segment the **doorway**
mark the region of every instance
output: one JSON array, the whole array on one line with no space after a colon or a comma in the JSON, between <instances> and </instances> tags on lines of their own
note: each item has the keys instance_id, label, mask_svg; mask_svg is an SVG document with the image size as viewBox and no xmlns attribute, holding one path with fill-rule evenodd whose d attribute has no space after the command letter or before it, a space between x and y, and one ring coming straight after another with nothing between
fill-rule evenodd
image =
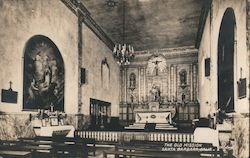
<instances>
[{"instance_id":1,"label":"doorway","mask_svg":"<svg viewBox=\"0 0 250 158\"><path fill-rule=\"evenodd\" d=\"M94 129L94 130L107 128L108 126L109 120L111 116L111 104L112 103L90 98L90 114L91 120L90 129Z\"/></svg>"}]
</instances>

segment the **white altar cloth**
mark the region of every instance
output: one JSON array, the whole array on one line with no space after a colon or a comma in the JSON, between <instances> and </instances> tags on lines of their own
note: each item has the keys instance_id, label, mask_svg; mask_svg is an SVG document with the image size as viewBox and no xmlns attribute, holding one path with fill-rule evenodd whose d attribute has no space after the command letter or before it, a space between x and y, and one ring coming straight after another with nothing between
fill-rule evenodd
<instances>
[{"instance_id":1,"label":"white altar cloth","mask_svg":"<svg viewBox=\"0 0 250 158\"><path fill-rule=\"evenodd\" d=\"M136 112L135 121L137 123L170 123L171 125L172 121L172 116L170 111L136 111L135 114Z\"/></svg>"},{"instance_id":2,"label":"white altar cloth","mask_svg":"<svg viewBox=\"0 0 250 158\"><path fill-rule=\"evenodd\" d=\"M73 126L71 125L63 125L59 126L52 126L38 127L34 127L35 134L38 136L52 136L53 132L60 132L69 131L67 135L65 136L68 137L74 137L74 132L75 130Z\"/></svg>"}]
</instances>

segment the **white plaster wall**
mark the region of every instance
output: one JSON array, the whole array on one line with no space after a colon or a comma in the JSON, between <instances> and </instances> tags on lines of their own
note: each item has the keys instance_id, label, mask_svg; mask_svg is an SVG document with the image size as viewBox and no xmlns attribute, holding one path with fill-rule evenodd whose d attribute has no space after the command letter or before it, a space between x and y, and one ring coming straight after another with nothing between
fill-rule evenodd
<instances>
[{"instance_id":1,"label":"white plaster wall","mask_svg":"<svg viewBox=\"0 0 250 158\"><path fill-rule=\"evenodd\" d=\"M77 113L78 83L78 69L77 32L77 18L60 0L37 0L33 1L29 0L15 1L10 1L0 0L0 57L0 88L7 89L9 88L9 81L13 82L12 89L18 92L18 100L17 104L13 104L0 102L0 111L9 112L18 112L22 111L23 103L23 56L26 42L34 35L42 35L46 36L52 40L58 48L63 58L65 67L65 113Z\"/></svg>"},{"instance_id":2,"label":"white plaster wall","mask_svg":"<svg viewBox=\"0 0 250 158\"><path fill-rule=\"evenodd\" d=\"M120 86L120 70L118 65L114 59L112 53L112 51L85 25L83 24L82 28L83 40L83 50L82 67L86 68L87 74L87 83L82 85L82 113L86 115L90 114L89 110L90 104L90 98L96 99L108 102L111 102L111 116L119 116L119 108ZM101 61L106 58L109 65L110 71L110 78L109 87L105 89L106 85L102 85L101 74Z\"/></svg>"},{"instance_id":3,"label":"white plaster wall","mask_svg":"<svg viewBox=\"0 0 250 158\"><path fill-rule=\"evenodd\" d=\"M212 3L212 7L210 12L207 18L199 50L199 89L200 113L202 117L206 117L210 113L214 113L217 108L217 102L218 98L217 89L217 52L219 33L220 28L222 19L225 12L227 8L233 8L235 14L237 31L236 32L237 47L235 54L235 79L234 77L235 85L235 109L236 113L249 113L249 106L248 97L242 99L238 99L237 88L237 82L240 77L240 68L243 68L242 74L242 78L247 78L247 86L249 82L249 64L246 43L246 0L214 0ZM210 77L205 78L204 69L204 59L211 57L211 66ZM247 96L249 96L249 90L247 87Z\"/></svg>"}]
</instances>

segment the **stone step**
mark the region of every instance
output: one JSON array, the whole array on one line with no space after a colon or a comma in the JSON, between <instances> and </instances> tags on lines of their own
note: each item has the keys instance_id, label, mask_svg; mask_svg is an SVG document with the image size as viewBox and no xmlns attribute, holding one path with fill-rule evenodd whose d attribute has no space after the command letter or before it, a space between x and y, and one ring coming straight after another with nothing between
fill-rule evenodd
<instances>
[{"instance_id":1,"label":"stone step","mask_svg":"<svg viewBox=\"0 0 250 158\"><path fill-rule=\"evenodd\" d=\"M156 126L162 127L167 126L173 126L169 124L156 124Z\"/></svg>"},{"instance_id":2,"label":"stone step","mask_svg":"<svg viewBox=\"0 0 250 158\"><path fill-rule=\"evenodd\" d=\"M177 128L172 125L165 123L157 123L155 129L160 130L177 130ZM135 123L131 125L130 124L127 128L126 126L125 129L136 129L140 130L145 128L146 123Z\"/></svg>"},{"instance_id":3,"label":"stone step","mask_svg":"<svg viewBox=\"0 0 250 158\"><path fill-rule=\"evenodd\" d=\"M144 129L144 127L140 127L128 126L129 127L125 127L125 129Z\"/></svg>"},{"instance_id":4,"label":"stone step","mask_svg":"<svg viewBox=\"0 0 250 158\"><path fill-rule=\"evenodd\" d=\"M175 127L169 127L167 128L156 128L154 129L161 130L177 130L177 128Z\"/></svg>"}]
</instances>

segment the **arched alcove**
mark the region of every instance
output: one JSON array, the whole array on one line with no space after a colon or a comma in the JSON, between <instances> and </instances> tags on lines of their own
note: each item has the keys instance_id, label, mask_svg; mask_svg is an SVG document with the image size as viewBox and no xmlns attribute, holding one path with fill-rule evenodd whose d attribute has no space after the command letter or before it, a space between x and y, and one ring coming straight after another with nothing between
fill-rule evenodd
<instances>
[{"instance_id":1,"label":"arched alcove","mask_svg":"<svg viewBox=\"0 0 250 158\"><path fill-rule=\"evenodd\" d=\"M234 61L235 51L234 53L235 47L235 35L236 25L235 16L234 12L232 8L228 8L225 12L221 23L218 42L218 68L217 66L218 74L218 108L219 108L228 112L234 111L234 97L235 99L234 92Z\"/></svg>"},{"instance_id":2,"label":"arched alcove","mask_svg":"<svg viewBox=\"0 0 250 158\"><path fill-rule=\"evenodd\" d=\"M24 52L24 58L23 81L23 109L26 110L45 109L49 109L52 104L55 110L64 111L64 82L65 76L63 59L57 47L48 37L41 35L36 35L29 39L26 44Z\"/></svg>"}]
</instances>

